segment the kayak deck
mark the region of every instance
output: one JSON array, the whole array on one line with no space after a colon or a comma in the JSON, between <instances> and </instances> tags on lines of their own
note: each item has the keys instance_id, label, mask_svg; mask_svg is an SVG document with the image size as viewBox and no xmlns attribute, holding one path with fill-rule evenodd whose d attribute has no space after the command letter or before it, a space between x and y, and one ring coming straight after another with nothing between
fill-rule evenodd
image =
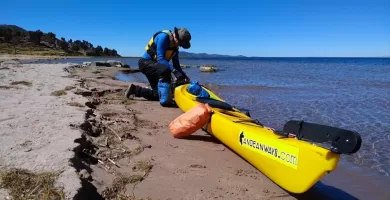
<instances>
[{"instance_id":1,"label":"kayak deck","mask_svg":"<svg viewBox=\"0 0 390 200\"><path fill-rule=\"evenodd\" d=\"M274 133L272 129L263 126L247 115L237 109L230 111L218 108L212 108L213 112L210 122L204 127L208 133L214 136L224 144L243 158L277 184L286 190L293 193L303 193L309 189L324 176L335 169L339 160L340 155L322 147L303 141L292 138L284 137ZM174 97L176 103L184 113L198 104L197 98L186 90L188 84L176 87ZM224 102L207 88L203 88L209 93L211 98Z\"/></svg>"}]
</instances>

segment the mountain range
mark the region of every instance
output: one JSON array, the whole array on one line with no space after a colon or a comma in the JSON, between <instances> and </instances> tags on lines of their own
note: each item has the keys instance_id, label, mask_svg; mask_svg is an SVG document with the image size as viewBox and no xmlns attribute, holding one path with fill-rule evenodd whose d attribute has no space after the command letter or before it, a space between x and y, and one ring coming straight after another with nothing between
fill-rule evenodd
<instances>
[{"instance_id":1,"label":"mountain range","mask_svg":"<svg viewBox=\"0 0 390 200\"><path fill-rule=\"evenodd\" d=\"M216 58L246 58L246 56L240 55L235 56L229 55L214 54L202 53L193 53L184 51L180 51L179 54L180 57L183 58Z\"/></svg>"}]
</instances>

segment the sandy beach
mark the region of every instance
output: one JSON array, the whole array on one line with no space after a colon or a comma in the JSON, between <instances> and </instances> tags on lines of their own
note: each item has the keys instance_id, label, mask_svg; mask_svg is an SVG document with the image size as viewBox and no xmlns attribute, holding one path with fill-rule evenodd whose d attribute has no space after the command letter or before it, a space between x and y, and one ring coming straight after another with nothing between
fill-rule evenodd
<instances>
[{"instance_id":1,"label":"sandy beach","mask_svg":"<svg viewBox=\"0 0 390 200\"><path fill-rule=\"evenodd\" d=\"M89 57L73 56L46 56L34 55L10 54L0 54L0 62L8 61L13 60L17 60L23 63L35 63L43 61L56 60L60 59L79 58L87 58Z\"/></svg>"},{"instance_id":2,"label":"sandy beach","mask_svg":"<svg viewBox=\"0 0 390 200\"><path fill-rule=\"evenodd\" d=\"M77 193L77 189L81 187L81 183L74 168L70 164L70 159L74 157L73 149L78 146L74 141L80 137L80 131L69 127L69 123L77 123L82 120L85 111L76 109L66 104L73 101L85 101L86 99L74 94L70 93L65 96L52 96L51 93L58 90L63 90L65 86L72 85L75 81L60 77L68 74L62 70L67 65L23 65L16 61L2 61L0 69L0 96L1 101L0 134L0 168L3 170L9 170L13 168L22 169L26 169L39 172L47 171L55 173L59 172L58 184L64 186L64 191L67 196L73 196Z\"/></svg>"},{"instance_id":3,"label":"sandy beach","mask_svg":"<svg viewBox=\"0 0 390 200\"><path fill-rule=\"evenodd\" d=\"M15 194L15 184L5 184L4 177L10 176L9 183L21 176L35 176L44 172L53 173L53 181L48 183L54 194L62 195L66 199L183 199L188 200L205 199L330 199L313 190L301 195L293 195L280 188L257 170L226 147L217 140L201 130L186 139L174 139L169 132L168 124L183 112L178 108L163 108L156 102L152 102L141 99L128 100L123 97L123 93L129 83L114 79L115 72L125 69L109 67L79 68L72 64L21 64L18 60L3 57L0 64L0 165L4 189L0 189L0 199L10 199L14 194L32 197L40 197L45 189L43 183L26 184L23 194Z\"/></svg>"}]
</instances>

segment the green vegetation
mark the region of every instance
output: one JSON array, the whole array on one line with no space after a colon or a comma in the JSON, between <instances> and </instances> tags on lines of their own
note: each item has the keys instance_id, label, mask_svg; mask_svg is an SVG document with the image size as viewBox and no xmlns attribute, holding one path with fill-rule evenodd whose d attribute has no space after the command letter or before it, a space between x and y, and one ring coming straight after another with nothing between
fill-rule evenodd
<instances>
[{"instance_id":1,"label":"green vegetation","mask_svg":"<svg viewBox=\"0 0 390 200\"><path fill-rule=\"evenodd\" d=\"M139 175L135 175L127 176L120 174L115 178L113 182L112 187L106 188L102 193L103 198L106 199L116 199L120 200L124 199L129 200L137 200L140 199L133 196L127 195L126 194L126 186L127 184L131 184L139 182L143 180L143 176ZM146 198L149 199L151 198Z\"/></svg>"},{"instance_id":2,"label":"green vegetation","mask_svg":"<svg viewBox=\"0 0 390 200\"><path fill-rule=\"evenodd\" d=\"M50 94L53 96L60 96L68 94L63 90L56 90L58 91L54 91Z\"/></svg>"},{"instance_id":3,"label":"green vegetation","mask_svg":"<svg viewBox=\"0 0 390 200\"><path fill-rule=\"evenodd\" d=\"M140 199L135 197L134 194L132 196L128 195L126 195L126 186L129 184L136 184L132 186L134 191L134 186L144 180L145 177L150 173L152 168L153 168L153 164L148 160L141 160L136 163L136 164L133 169L144 172L143 173L143 175L138 174L126 175L118 173L115 178L111 187L107 187L102 193L102 196L106 199L116 199L137 200L142 200ZM149 199L151 198L147 198L145 199Z\"/></svg>"},{"instance_id":4,"label":"green vegetation","mask_svg":"<svg viewBox=\"0 0 390 200\"><path fill-rule=\"evenodd\" d=\"M67 105L77 107L83 107L85 106L80 103L76 102L70 102L68 103L67 104Z\"/></svg>"},{"instance_id":5,"label":"green vegetation","mask_svg":"<svg viewBox=\"0 0 390 200\"><path fill-rule=\"evenodd\" d=\"M62 189L54 187L55 181L58 174L53 173L49 172L37 173L33 173L27 170L21 169L13 169L13 170L5 172L0 173L0 188L5 188L9 190L11 195L13 199L40 199L44 200L55 199L65 199L65 195Z\"/></svg>"},{"instance_id":6,"label":"green vegetation","mask_svg":"<svg viewBox=\"0 0 390 200\"><path fill-rule=\"evenodd\" d=\"M23 81L15 81L10 84L12 85L21 85L19 84L27 86L31 86L33 84L31 82Z\"/></svg>"},{"instance_id":7,"label":"green vegetation","mask_svg":"<svg viewBox=\"0 0 390 200\"><path fill-rule=\"evenodd\" d=\"M16 87L4 85L0 85L0 89L9 89L14 88Z\"/></svg>"},{"instance_id":8,"label":"green vegetation","mask_svg":"<svg viewBox=\"0 0 390 200\"><path fill-rule=\"evenodd\" d=\"M149 160L141 160L137 162L135 166L135 170L136 169L140 170L147 174L150 173L151 169L152 171L153 165Z\"/></svg>"},{"instance_id":9,"label":"green vegetation","mask_svg":"<svg viewBox=\"0 0 390 200\"><path fill-rule=\"evenodd\" d=\"M67 40L62 36L59 40L55 34L51 32L45 33L40 30L32 31L28 31L24 29L14 25L0 25L0 53L15 54L38 55L68 56L90 56L121 57L115 49L104 48L99 45L95 46L89 42L85 40L73 40L71 39Z\"/></svg>"}]
</instances>

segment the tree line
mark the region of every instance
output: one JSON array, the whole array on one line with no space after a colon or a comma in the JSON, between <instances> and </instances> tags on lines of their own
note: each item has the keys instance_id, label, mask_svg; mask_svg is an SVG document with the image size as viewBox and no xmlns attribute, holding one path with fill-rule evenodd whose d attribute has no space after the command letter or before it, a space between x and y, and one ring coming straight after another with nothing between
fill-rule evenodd
<instances>
[{"instance_id":1,"label":"tree line","mask_svg":"<svg viewBox=\"0 0 390 200\"><path fill-rule=\"evenodd\" d=\"M77 40L73 41L72 39L66 40L63 36L61 39L57 39L56 34L51 32L45 33L40 30L32 31L27 31L19 27L11 25L0 26L0 43L11 43L15 45L23 44L26 45L43 45L50 48L64 50L66 53L75 55L76 54L80 54L88 56L120 56L115 49L104 48L99 45L95 46L89 42L85 40Z\"/></svg>"}]
</instances>

